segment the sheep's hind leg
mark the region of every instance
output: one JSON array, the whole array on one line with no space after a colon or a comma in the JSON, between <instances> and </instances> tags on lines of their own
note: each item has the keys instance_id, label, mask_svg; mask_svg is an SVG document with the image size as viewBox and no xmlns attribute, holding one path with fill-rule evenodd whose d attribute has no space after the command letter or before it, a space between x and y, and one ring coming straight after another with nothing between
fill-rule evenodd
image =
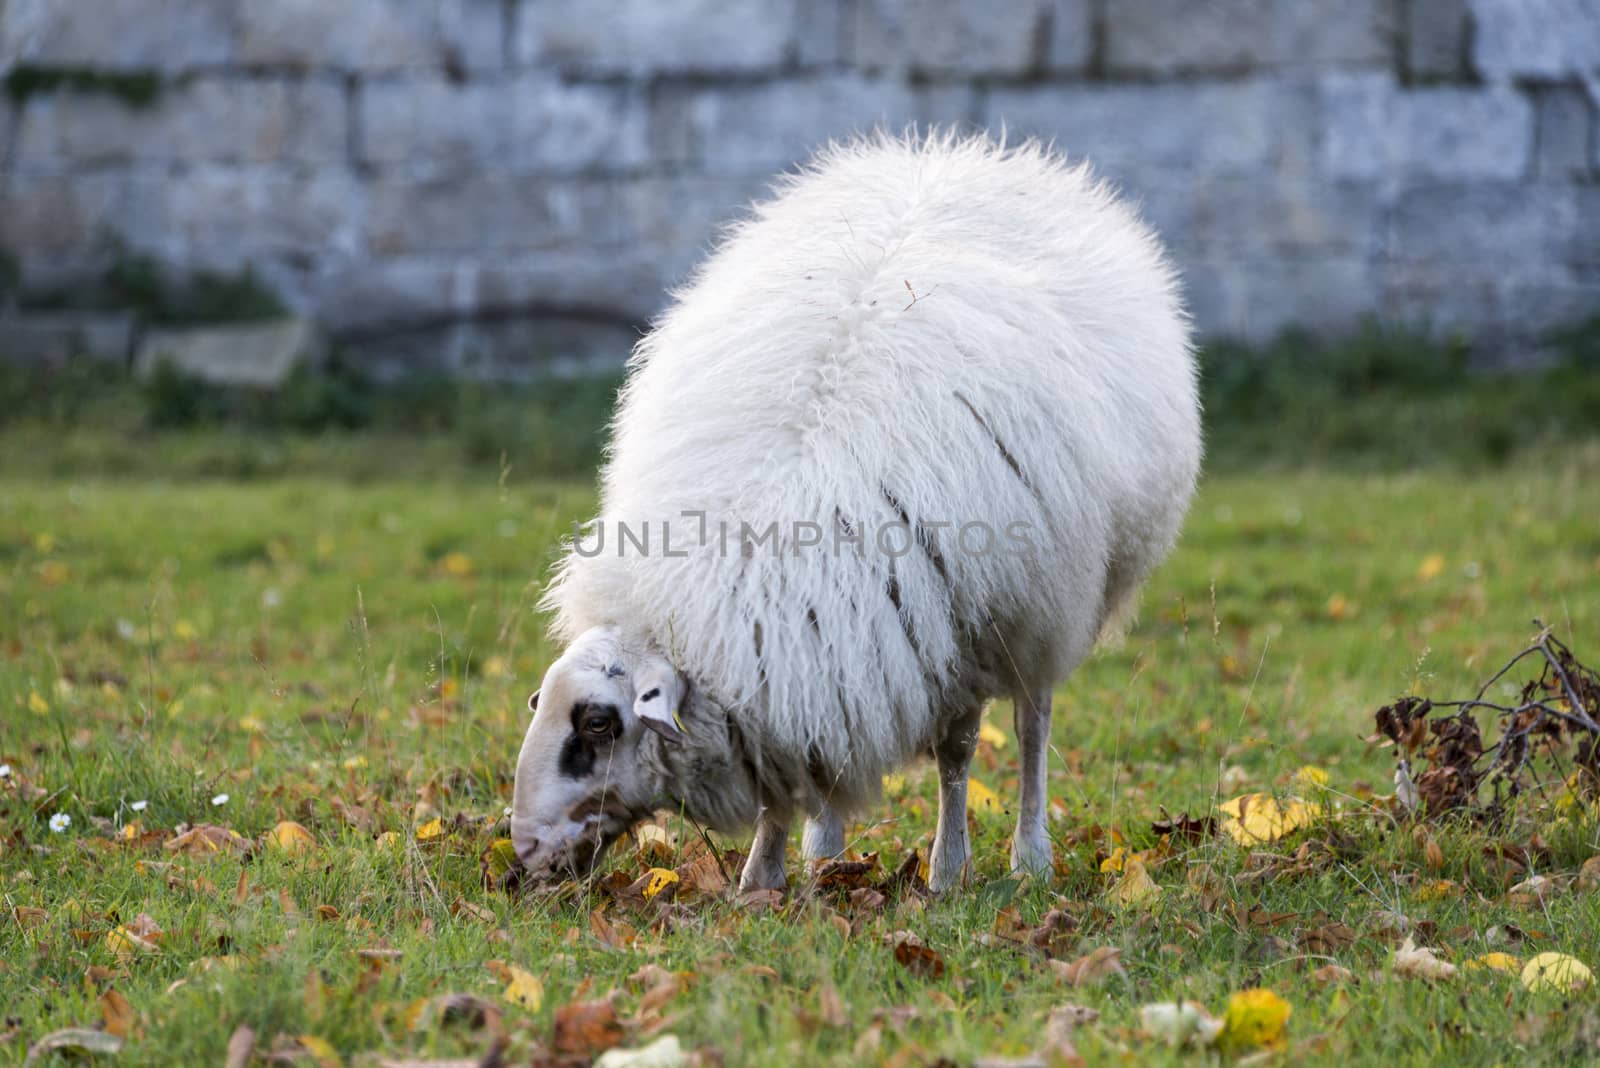
<instances>
[{"instance_id":1,"label":"sheep's hind leg","mask_svg":"<svg viewBox=\"0 0 1600 1068\"><path fill-rule=\"evenodd\" d=\"M967 828L967 783L970 764L976 743L982 705L978 703L947 724L934 749L940 779L939 808L935 838L930 857L929 889L938 894L963 883L969 875L970 852Z\"/></svg>"},{"instance_id":2,"label":"sheep's hind leg","mask_svg":"<svg viewBox=\"0 0 1600 1068\"><path fill-rule=\"evenodd\" d=\"M787 886L784 864L789 825L788 815L780 815L769 808L763 810L757 821L754 839L740 879L739 889L741 893L754 890L783 889Z\"/></svg>"},{"instance_id":3,"label":"sheep's hind leg","mask_svg":"<svg viewBox=\"0 0 1600 1068\"><path fill-rule=\"evenodd\" d=\"M801 851L809 872L813 872L823 862L841 856L845 851L844 828L842 818L825 802L817 813L806 818L803 829Z\"/></svg>"},{"instance_id":4,"label":"sheep's hind leg","mask_svg":"<svg viewBox=\"0 0 1600 1068\"><path fill-rule=\"evenodd\" d=\"M1019 692L1014 696L1016 733L1018 741L1021 785L1018 821L1011 851L1011 867L1014 872L1030 872L1037 875L1049 874L1053 869L1053 853L1047 827L1048 785L1048 759L1051 717L1051 689L1046 686L1034 692Z\"/></svg>"}]
</instances>

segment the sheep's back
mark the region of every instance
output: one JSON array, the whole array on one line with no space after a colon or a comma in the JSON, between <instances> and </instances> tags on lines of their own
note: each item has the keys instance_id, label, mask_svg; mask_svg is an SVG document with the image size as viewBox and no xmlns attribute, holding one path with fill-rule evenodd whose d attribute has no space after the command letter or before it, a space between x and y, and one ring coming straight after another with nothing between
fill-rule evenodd
<instances>
[{"instance_id":1,"label":"sheep's back","mask_svg":"<svg viewBox=\"0 0 1600 1068\"><path fill-rule=\"evenodd\" d=\"M975 699L974 686L1036 685L1060 678L1088 649L1107 614L1172 543L1200 455L1192 362L1173 276L1151 234L1090 175L1031 145L1005 152L988 141L882 140L835 149L734 229L638 350L618 413L603 489L602 522L657 528L650 555L569 557L552 598L569 633L600 622L640 623L671 650L685 672L851 789L927 745L943 705ZM777 523L778 543L742 544ZM906 545L900 521L922 530L921 544ZM672 557L658 543L664 520L672 528ZM821 531L822 545L797 550L796 539ZM1016 552L1019 530L1035 551Z\"/></svg>"}]
</instances>

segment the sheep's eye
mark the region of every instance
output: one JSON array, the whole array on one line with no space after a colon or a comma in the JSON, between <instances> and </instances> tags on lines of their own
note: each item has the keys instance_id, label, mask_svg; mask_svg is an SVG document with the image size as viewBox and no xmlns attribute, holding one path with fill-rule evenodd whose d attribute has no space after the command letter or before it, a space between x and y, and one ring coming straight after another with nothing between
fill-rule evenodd
<instances>
[{"instance_id":1,"label":"sheep's eye","mask_svg":"<svg viewBox=\"0 0 1600 1068\"><path fill-rule=\"evenodd\" d=\"M581 723L581 730L586 734L595 738L609 740L613 732L614 719L610 716L605 714L592 714L584 718Z\"/></svg>"}]
</instances>

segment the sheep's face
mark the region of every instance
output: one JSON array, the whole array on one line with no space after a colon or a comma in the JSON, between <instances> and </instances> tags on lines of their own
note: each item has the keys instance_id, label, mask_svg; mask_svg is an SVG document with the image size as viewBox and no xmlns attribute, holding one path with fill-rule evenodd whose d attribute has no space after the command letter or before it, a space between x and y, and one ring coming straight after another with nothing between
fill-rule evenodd
<instances>
[{"instance_id":1,"label":"sheep's face","mask_svg":"<svg viewBox=\"0 0 1600 1068\"><path fill-rule=\"evenodd\" d=\"M537 881L587 875L608 847L636 821L649 816L663 797L665 783L659 760L645 760L649 734L676 735L672 714L685 689L670 663L657 653L628 648L610 626L585 631L550 668L529 702L533 716L518 758L510 833L521 866Z\"/></svg>"}]
</instances>

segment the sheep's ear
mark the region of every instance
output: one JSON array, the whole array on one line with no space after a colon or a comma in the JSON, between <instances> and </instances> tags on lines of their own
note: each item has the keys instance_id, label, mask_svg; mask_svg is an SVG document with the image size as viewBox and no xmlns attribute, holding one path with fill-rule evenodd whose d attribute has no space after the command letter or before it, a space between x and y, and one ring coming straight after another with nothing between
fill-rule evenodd
<instances>
[{"instance_id":1,"label":"sheep's ear","mask_svg":"<svg viewBox=\"0 0 1600 1068\"><path fill-rule=\"evenodd\" d=\"M686 739L677 714L687 691L686 681L665 658L656 657L646 662L634 678L636 697L633 707L634 712L646 727L673 743L680 743Z\"/></svg>"},{"instance_id":2,"label":"sheep's ear","mask_svg":"<svg viewBox=\"0 0 1600 1068\"><path fill-rule=\"evenodd\" d=\"M530 712L536 712L537 708L540 691L536 689L530 696L527 703Z\"/></svg>"}]
</instances>

